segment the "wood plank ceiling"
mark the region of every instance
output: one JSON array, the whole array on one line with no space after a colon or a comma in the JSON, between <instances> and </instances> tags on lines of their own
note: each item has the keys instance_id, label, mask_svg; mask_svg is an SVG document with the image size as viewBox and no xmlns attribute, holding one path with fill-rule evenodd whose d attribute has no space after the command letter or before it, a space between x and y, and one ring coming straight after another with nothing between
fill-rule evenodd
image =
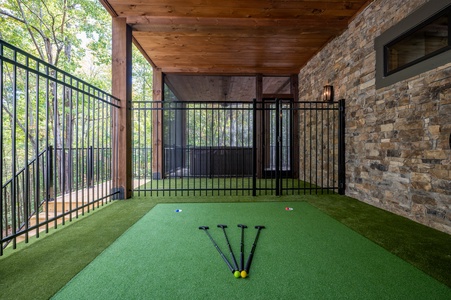
<instances>
[{"instance_id":1,"label":"wood plank ceiling","mask_svg":"<svg viewBox=\"0 0 451 300\"><path fill-rule=\"evenodd\" d=\"M303 65L332 38L345 30L351 18L366 6L368 0L200 0L100 0L112 16L125 17L128 24L132 27L135 44L144 52L154 65L165 73L192 74L249 74L284 75L297 74Z\"/></svg>"}]
</instances>

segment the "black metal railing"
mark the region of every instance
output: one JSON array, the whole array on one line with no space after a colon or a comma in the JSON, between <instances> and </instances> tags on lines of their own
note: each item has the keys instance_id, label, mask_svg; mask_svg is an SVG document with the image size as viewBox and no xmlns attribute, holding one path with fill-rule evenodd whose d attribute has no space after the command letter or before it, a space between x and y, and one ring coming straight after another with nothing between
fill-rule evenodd
<instances>
[{"instance_id":1,"label":"black metal railing","mask_svg":"<svg viewBox=\"0 0 451 300\"><path fill-rule=\"evenodd\" d=\"M1 100L0 119L0 167L2 174L0 201L0 256L11 241L14 248L17 241L23 238L27 241L30 234L38 236L41 230L48 231L49 226L57 227L57 225L87 212L110 200L112 195L112 171L116 163L111 156L116 147L112 123L117 114L118 100L107 93L5 42L0 39L0 96Z\"/></svg>"},{"instance_id":2,"label":"black metal railing","mask_svg":"<svg viewBox=\"0 0 451 300\"><path fill-rule=\"evenodd\" d=\"M153 101L132 103L133 126L133 175L147 183L135 189L136 194L165 195L232 194L252 195L261 194L283 194L344 192L344 102L297 102L279 99L263 102L230 102L226 104L215 102L167 102Z\"/></svg>"},{"instance_id":3,"label":"black metal railing","mask_svg":"<svg viewBox=\"0 0 451 300\"><path fill-rule=\"evenodd\" d=\"M13 229L17 228L22 231L28 225L29 218L37 212L47 197L45 193L46 155L46 149L38 154L38 156L30 161L26 166L18 171L15 176L2 185L1 195L2 203L2 219L4 231L3 236L7 236L13 234ZM10 205L13 201L12 199L13 195L23 200L27 195L23 194L28 191L30 199L34 199L36 201L15 201L18 205L13 207ZM16 193L13 193L13 183L15 183ZM36 180L30 180L30 178L36 178ZM39 194L35 195L37 191ZM7 242L3 245L6 246Z\"/></svg>"}]
</instances>

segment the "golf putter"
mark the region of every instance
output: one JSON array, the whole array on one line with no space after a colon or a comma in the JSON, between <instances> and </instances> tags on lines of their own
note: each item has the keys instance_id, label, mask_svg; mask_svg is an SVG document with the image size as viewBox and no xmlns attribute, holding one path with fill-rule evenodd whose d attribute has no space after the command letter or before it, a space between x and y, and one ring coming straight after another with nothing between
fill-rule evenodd
<instances>
[{"instance_id":1,"label":"golf putter","mask_svg":"<svg viewBox=\"0 0 451 300\"><path fill-rule=\"evenodd\" d=\"M254 229L258 229L255 240L254 241L252 248L247 261L246 265L244 269L247 272L245 273L249 273L249 271L252 261L256 246L259 236L261 229L265 229L265 226L259 225L254 227L256 228Z\"/></svg>"},{"instance_id":2,"label":"golf putter","mask_svg":"<svg viewBox=\"0 0 451 300\"><path fill-rule=\"evenodd\" d=\"M227 228L227 225L220 224L216 226L219 228L222 228L227 244L235 267L234 271L238 271L238 265L234 254L231 246L229 242L228 237L226 233L225 228Z\"/></svg>"},{"instance_id":3,"label":"golf putter","mask_svg":"<svg viewBox=\"0 0 451 300\"><path fill-rule=\"evenodd\" d=\"M243 224L239 224L236 226L241 228L241 242L240 259L240 271L243 271L244 269L244 229L248 227L247 226Z\"/></svg>"},{"instance_id":4,"label":"golf putter","mask_svg":"<svg viewBox=\"0 0 451 300\"><path fill-rule=\"evenodd\" d=\"M205 232L208 236L221 256L231 272L234 273L233 267L231 265L223 253L220 249L219 247L211 236L209 232L208 231L209 227L207 226L200 226L199 229L205 231Z\"/></svg>"}]
</instances>

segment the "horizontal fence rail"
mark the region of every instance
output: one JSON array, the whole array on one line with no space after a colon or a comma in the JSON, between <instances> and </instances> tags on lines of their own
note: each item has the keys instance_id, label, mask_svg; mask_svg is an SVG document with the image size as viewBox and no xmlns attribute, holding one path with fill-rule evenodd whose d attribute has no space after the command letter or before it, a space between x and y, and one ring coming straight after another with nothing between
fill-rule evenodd
<instances>
[{"instance_id":1,"label":"horizontal fence rail","mask_svg":"<svg viewBox=\"0 0 451 300\"><path fill-rule=\"evenodd\" d=\"M341 127L340 115L344 113L343 102L326 103L322 102L296 102L280 99L261 102L186 102L164 102L160 101L132 102L133 135L132 156L134 178L147 183L133 190L139 195L258 195L343 192L344 180L340 157L345 148L339 145L345 142L340 136L345 128Z\"/></svg>"},{"instance_id":2,"label":"horizontal fence rail","mask_svg":"<svg viewBox=\"0 0 451 300\"><path fill-rule=\"evenodd\" d=\"M5 247L11 243L14 248L17 242L23 240L27 241L31 235L39 236L40 232L55 227L94 209L112 198L112 171L117 162L113 160L112 153L116 148L112 122L116 116L119 100L105 92L7 43L0 40L0 95L2 105L0 111L1 122L0 127L0 168L2 172L2 189L0 195L0 256Z\"/></svg>"}]
</instances>

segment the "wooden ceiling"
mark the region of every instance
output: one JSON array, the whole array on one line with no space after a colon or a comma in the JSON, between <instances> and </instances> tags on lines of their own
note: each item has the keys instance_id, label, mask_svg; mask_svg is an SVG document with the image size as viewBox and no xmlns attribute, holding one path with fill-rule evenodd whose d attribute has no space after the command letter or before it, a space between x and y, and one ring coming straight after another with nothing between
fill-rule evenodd
<instances>
[{"instance_id":1,"label":"wooden ceiling","mask_svg":"<svg viewBox=\"0 0 451 300\"><path fill-rule=\"evenodd\" d=\"M213 0L100 0L112 16L124 17L132 28L135 43L154 65L165 73L198 74L271 74L284 75L297 74L302 66L333 37L341 33L347 26L351 18L367 5L368 0Z\"/></svg>"}]
</instances>

